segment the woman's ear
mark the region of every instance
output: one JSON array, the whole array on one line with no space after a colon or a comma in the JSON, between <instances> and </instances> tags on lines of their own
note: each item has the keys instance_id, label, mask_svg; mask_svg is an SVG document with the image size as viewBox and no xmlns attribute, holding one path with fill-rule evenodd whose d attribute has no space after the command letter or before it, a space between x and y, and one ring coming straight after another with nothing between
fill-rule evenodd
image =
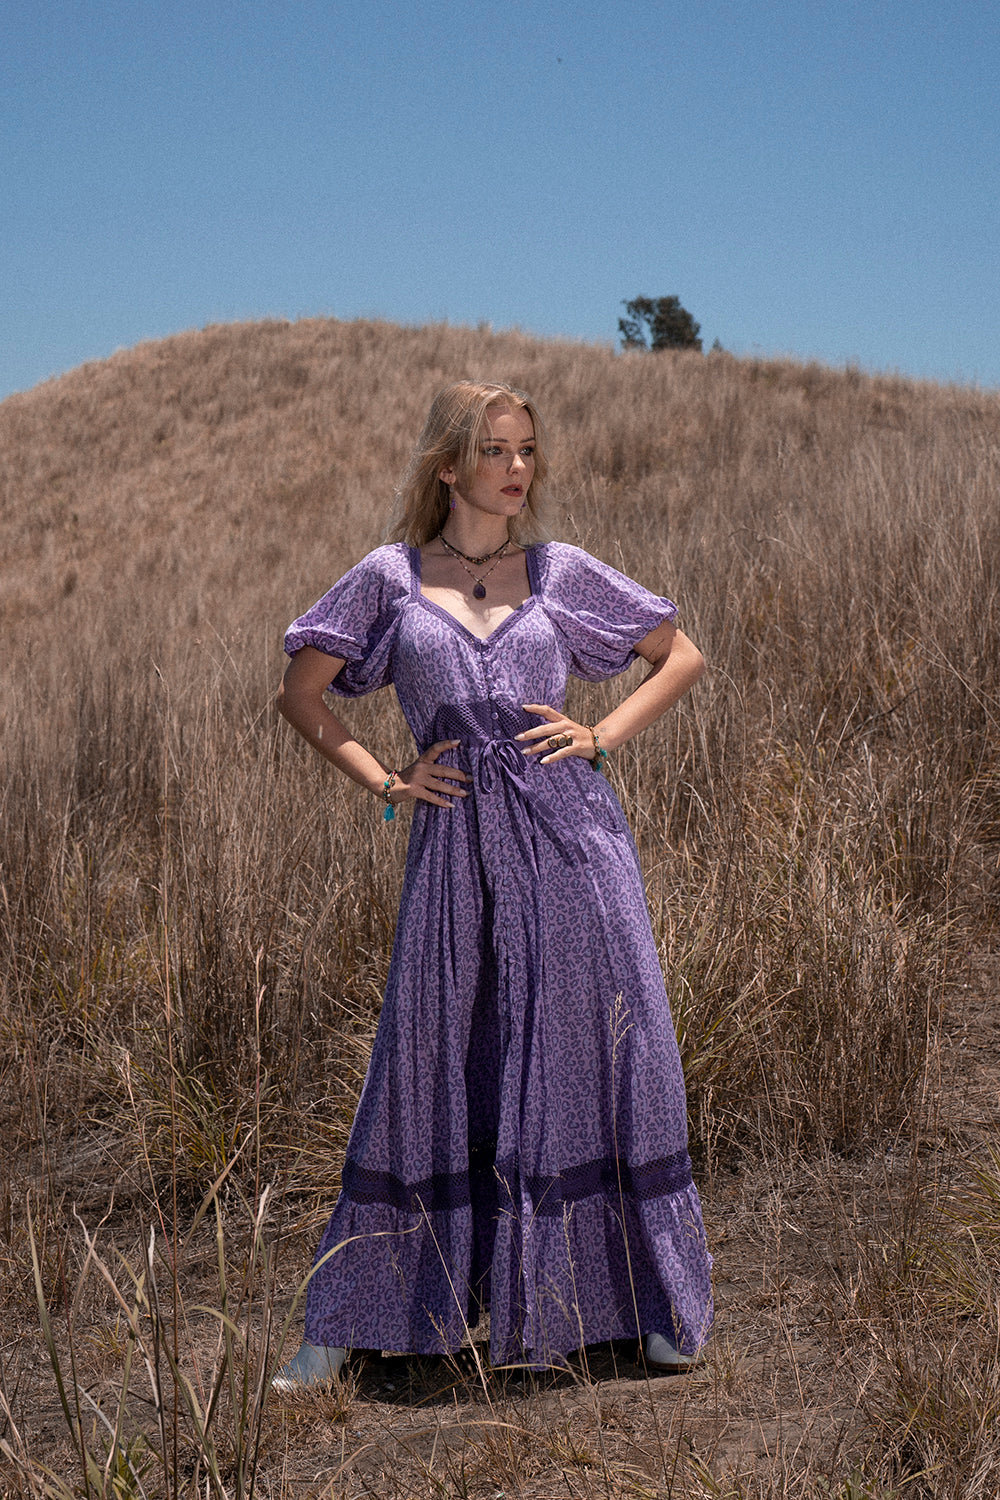
<instances>
[{"instance_id":1,"label":"woman's ear","mask_svg":"<svg viewBox=\"0 0 1000 1500\"><path fill-rule=\"evenodd\" d=\"M457 475L455 469L450 467L439 470L439 480L450 487L454 485L457 481Z\"/></svg>"}]
</instances>

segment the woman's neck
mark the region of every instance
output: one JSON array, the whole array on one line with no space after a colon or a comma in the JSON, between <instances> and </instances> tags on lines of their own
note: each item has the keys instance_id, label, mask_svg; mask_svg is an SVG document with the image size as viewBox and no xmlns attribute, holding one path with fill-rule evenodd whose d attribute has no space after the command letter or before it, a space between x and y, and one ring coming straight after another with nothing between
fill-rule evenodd
<instances>
[{"instance_id":1,"label":"woman's neck","mask_svg":"<svg viewBox=\"0 0 1000 1500\"><path fill-rule=\"evenodd\" d=\"M503 516L496 517L481 513L461 514L456 511L450 513L441 529L441 534L456 549L468 555L483 556L501 547L508 538L508 518Z\"/></svg>"}]
</instances>

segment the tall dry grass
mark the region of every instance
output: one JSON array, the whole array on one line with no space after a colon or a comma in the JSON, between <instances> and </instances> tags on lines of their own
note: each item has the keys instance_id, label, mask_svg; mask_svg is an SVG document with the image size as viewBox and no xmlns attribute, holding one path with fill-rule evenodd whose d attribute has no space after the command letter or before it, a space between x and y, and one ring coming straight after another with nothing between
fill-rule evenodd
<instances>
[{"instance_id":1,"label":"tall dry grass","mask_svg":"<svg viewBox=\"0 0 1000 1500\"><path fill-rule=\"evenodd\" d=\"M22 1327L36 1301L65 1335L53 1347L64 1362L100 1279L71 1205L93 1233L104 1218L136 1280L149 1257L130 1229L152 1226L168 1267L170 1317L158 1331L179 1359L188 1229L199 1205L216 1204L244 1247L304 1232L331 1201L385 978L405 840L382 827L375 804L316 763L274 718L282 628L382 535L390 494L432 392L451 379L476 376L509 380L535 393L554 433L554 534L579 542L681 603L683 624L709 657L710 676L668 719L617 755L613 774L635 828L688 1076L694 1141L702 1173L788 1151L859 1153L913 1133L942 995L968 950L987 944L999 901L1000 398L987 394L724 356L617 357L607 350L469 330L319 321L206 329L116 356L0 404L0 615L5 625L0 792L0 1099L8 1145L0 1177L3 1318ZM405 727L384 694L353 709L358 734L390 763L406 744ZM184 1493L182 1457L150 1429L141 1438L158 1465L150 1493ZM88 1493L140 1493L113 1472L137 1431L102 1448ZM17 1378L0 1372L9 1405L6 1448L30 1472ZM176 1372L167 1371L175 1433L207 1452ZM629 686L574 687L580 712L595 712ZM285 1272L268 1262L270 1285L295 1286L299 1240ZM259 1324L246 1330L244 1371L259 1369ZM84 1418L76 1415L76 1444L85 1470ZM36 1270L23 1250L32 1226Z\"/></svg>"}]
</instances>

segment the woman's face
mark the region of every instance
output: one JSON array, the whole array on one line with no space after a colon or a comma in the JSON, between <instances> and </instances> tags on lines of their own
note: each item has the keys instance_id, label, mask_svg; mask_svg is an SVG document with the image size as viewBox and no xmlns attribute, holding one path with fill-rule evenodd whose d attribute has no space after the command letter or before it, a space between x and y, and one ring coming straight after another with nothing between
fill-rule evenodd
<instances>
[{"instance_id":1,"label":"woman's face","mask_svg":"<svg viewBox=\"0 0 1000 1500\"><path fill-rule=\"evenodd\" d=\"M454 490L456 505L460 502L475 510L498 516L512 516L520 513L533 479L535 466L535 434L532 420L526 410L497 407L487 411L474 480L462 487L454 469L441 470L440 478Z\"/></svg>"}]
</instances>

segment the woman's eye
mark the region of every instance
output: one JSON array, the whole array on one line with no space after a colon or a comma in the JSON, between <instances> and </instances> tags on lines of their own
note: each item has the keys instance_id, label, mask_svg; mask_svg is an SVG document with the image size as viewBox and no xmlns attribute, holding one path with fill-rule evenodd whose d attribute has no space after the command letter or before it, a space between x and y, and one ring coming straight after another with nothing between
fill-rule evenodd
<instances>
[{"instance_id":1,"label":"woman's eye","mask_svg":"<svg viewBox=\"0 0 1000 1500\"><path fill-rule=\"evenodd\" d=\"M535 454L535 448L527 447L521 450L523 458L534 458Z\"/></svg>"},{"instance_id":2,"label":"woman's eye","mask_svg":"<svg viewBox=\"0 0 1000 1500\"><path fill-rule=\"evenodd\" d=\"M502 451L497 445L490 445L483 448L484 456L491 457L498 456Z\"/></svg>"}]
</instances>

